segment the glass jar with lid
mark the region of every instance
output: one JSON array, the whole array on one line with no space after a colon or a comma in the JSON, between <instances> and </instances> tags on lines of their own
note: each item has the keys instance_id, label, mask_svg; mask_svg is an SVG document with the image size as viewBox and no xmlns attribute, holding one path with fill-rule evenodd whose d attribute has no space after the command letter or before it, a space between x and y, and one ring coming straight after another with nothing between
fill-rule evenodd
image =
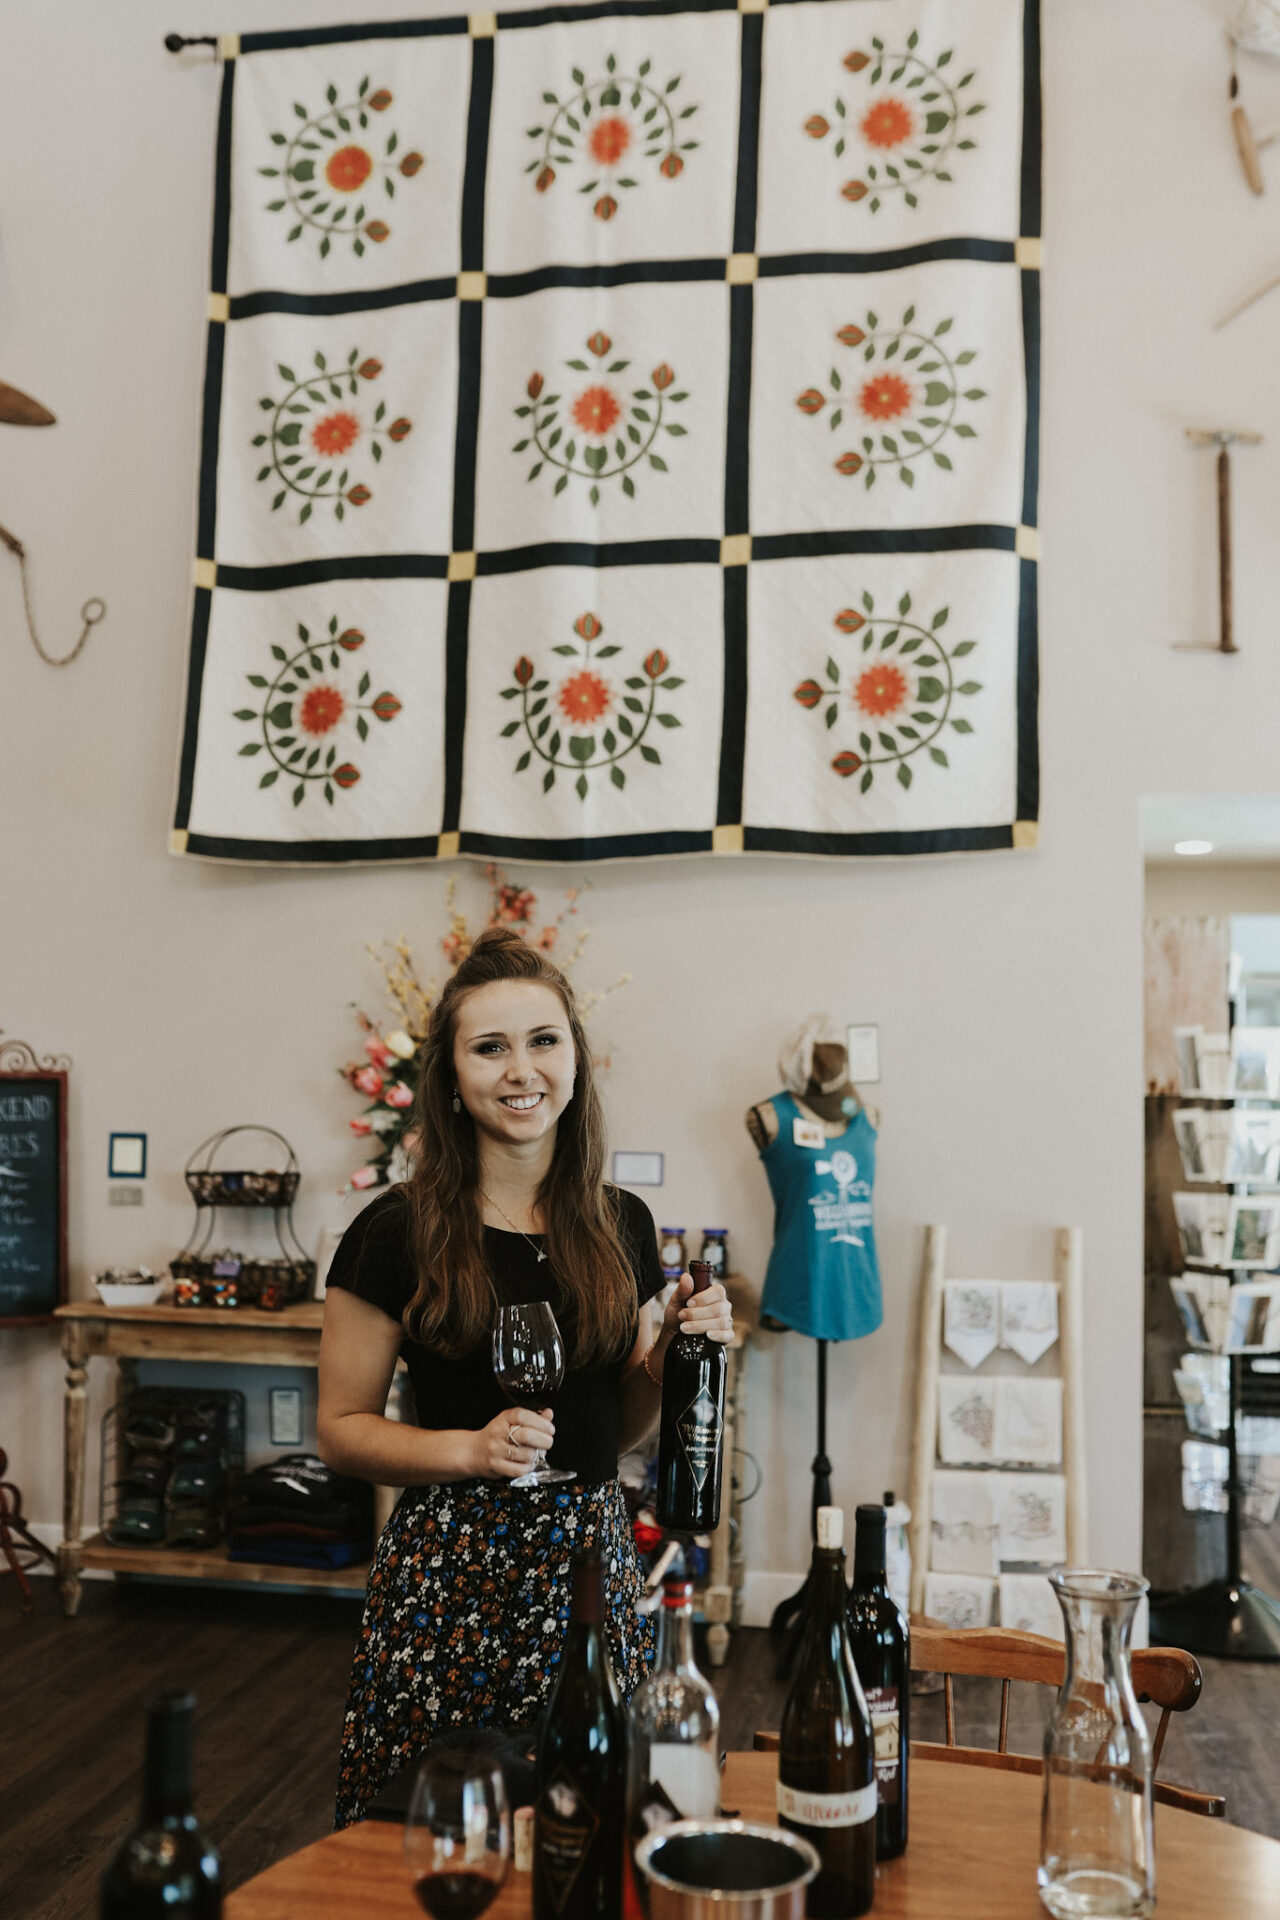
<instances>
[{"instance_id":1,"label":"glass jar with lid","mask_svg":"<svg viewBox=\"0 0 1280 1920\"><path fill-rule=\"evenodd\" d=\"M713 1279L722 1282L729 1271L727 1229L719 1228L704 1228L699 1258L712 1268Z\"/></svg>"},{"instance_id":2,"label":"glass jar with lid","mask_svg":"<svg viewBox=\"0 0 1280 1920\"><path fill-rule=\"evenodd\" d=\"M664 1226L659 1229L659 1255L663 1273L669 1278L678 1278L687 1268L688 1256L683 1227Z\"/></svg>"}]
</instances>

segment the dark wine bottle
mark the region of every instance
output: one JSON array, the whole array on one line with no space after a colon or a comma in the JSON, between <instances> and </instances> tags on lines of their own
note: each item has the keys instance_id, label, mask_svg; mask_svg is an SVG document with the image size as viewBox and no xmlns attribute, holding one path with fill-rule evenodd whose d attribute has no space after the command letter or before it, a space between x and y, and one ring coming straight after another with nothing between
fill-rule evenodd
<instances>
[{"instance_id":1,"label":"dark wine bottle","mask_svg":"<svg viewBox=\"0 0 1280 1920\"><path fill-rule=\"evenodd\" d=\"M142 1806L140 1819L117 1848L100 1886L99 1920L177 1920L180 1915L196 1920L216 1920L222 1911L221 1858L192 1811L192 1756L193 1696L182 1690L168 1690L147 1702Z\"/></svg>"},{"instance_id":2,"label":"dark wine bottle","mask_svg":"<svg viewBox=\"0 0 1280 1920\"><path fill-rule=\"evenodd\" d=\"M696 1534L713 1531L720 1521L727 1359L724 1346L702 1334L677 1333L666 1352L663 1368L656 1511L659 1526L670 1532ZM714 1272L706 1262L690 1261L695 1296L711 1284Z\"/></svg>"},{"instance_id":3,"label":"dark wine bottle","mask_svg":"<svg viewBox=\"0 0 1280 1920\"><path fill-rule=\"evenodd\" d=\"M600 1556L591 1553L573 1560L571 1620L558 1677L547 1708L538 1747L534 1829L533 1920L601 1920L621 1914L627 1781L627 1716L612 1671L604 1633L605 1573Z\"/></svg>"},{"instance_id":4,"label":"dark wine bottle","mask_svg":"<svg viewBox=\"0 0 1280 1920\"><path fill-rule=\"evenodd\" d=\"M780 1824L801 1833L819 1852L822 1868L808 1887L805 1912L814 1920L850 1920L872 1909L875 1887L875 1823L877 1803L872 1729L849 1644L845 1622L847 1600L842 1511L824 1506L817 1513L817 1538L809 1580L804 1637L797 1672L781 1718L777 1804Z\"/></svg>"},{"instance_id":5,"label":"dark wine bottle","mask_svg":"<svg viewBox=\"0 0 1280 1920\"><path fill-rule=\"evenodd\" d=\"M910 1676L908 1623L886 1588L885 1507L867 1503L857 1507L852 1591L845 1619L852 1653L869 1712L874 1738L877 1787L876 1848L878 1860L898 1857L906 1848L908 1833L908 1781Z\"/></svg>"}]
</instances>

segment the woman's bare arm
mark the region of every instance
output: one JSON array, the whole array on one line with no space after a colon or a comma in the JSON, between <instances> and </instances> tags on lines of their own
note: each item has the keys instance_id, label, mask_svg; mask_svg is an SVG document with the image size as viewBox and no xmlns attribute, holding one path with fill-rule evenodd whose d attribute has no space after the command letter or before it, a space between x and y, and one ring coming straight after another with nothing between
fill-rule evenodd
<instances>
[{"instance_id":1,"label":"woman's bare arm","mask_svg":"<svg viewBox=\"0 0 1280 1920\"><path fill-rule=\"evenodd\" d=\"M380 1484L403 1486L435 1484L477 1477L509 1480L527 1469L535 1447L551 1445L555 1432L549 1415L514 1409L501 1413L482 1430L430 1430L387 1419L384 1409L402 1338L401 1326L378 1308L341 1288L327 1292L319 1363L318 1450L325 1463L337 1471Z\"/></svg>"}]
</instances>

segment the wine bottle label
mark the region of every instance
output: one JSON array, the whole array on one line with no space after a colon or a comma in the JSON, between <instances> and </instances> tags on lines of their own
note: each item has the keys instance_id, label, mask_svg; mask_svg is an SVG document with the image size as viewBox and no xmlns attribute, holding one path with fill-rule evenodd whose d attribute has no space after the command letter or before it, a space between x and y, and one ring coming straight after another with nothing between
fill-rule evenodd
<instances>
[{"instance_id":1,"label":"wine bottle label","mask_svg":"<svg viewBox=\"0 0 1280 1920\"><path fill-rule=\"evenodd\" d=\"M695 1487L701 1492L716 1463L721 1427L718 1404L704 1384L676 1422L676 1430L686 1457Z\"/></svg>"},{"instance_id":2,"label":"wine bottle label","mask_svg":"<svg viewBox=\"0 0 1280 1920\"><path fill-rule=\"evenodd\" d=\"M866 1689L865 1696L874 1734L876 1778L880 1805L897 1805L900 1794L900 1758L901 1754L899 1692L895 1686Z\"/></svg>"},{"instance_id":3,"label":"wine bottle label","mask_svg":"<svg viewBox=\"0 0 1280 1920\"><path fill-rule=\"evenodd\" d=\"M842 1828L861 1825L875 1817L877 1806L877 1789L874 1781L863 1788L844 1793L829 1793L789 1787L779 1779L777 1786L777 1810L779 1815L800 1825L816 1828Z\"/></svg>"},{"instance_id":4,"label":"wine bottle label","mask_svg":"<svg viewBox=\"0 0 1280 1920\"><path fill-rule=\"evenodd\" d=\"M537 1866L557 1913L562 1912L600 1825L599 1819L566 1770L562 1766L551 1777L539 1799L536 1810L535 1850Z\"/></svg>"},{"instance_id":5,"label":"wine bottle label","mask_svg":"<svg viewBox=\"0 0 1280 1920\"><path fill-rule=\"evenodd\" d=\"M719 1800L719 1771L715 1755L704 1747L672 1742L655 1742L650 1750L649 1767L651 1781L659 1787L677 1810L676 1818L710 1818L715 1816Z\"/></svg>"}]
</instances>

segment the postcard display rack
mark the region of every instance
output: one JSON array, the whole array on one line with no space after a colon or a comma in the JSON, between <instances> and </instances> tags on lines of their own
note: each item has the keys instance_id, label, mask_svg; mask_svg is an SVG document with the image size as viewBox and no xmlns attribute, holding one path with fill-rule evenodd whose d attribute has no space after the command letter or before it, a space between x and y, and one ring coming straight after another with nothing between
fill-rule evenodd
<instances>
[{"instance_id":1,"label":"postcard display rack","mask_svg":"<svg viewBox=\"0 0 1280 1920\"><path fill-rule=\"evenodd\" d=\"M1185 1271L1169 1280L1191 1350L1174 1376L1195 1440L1184 1443L1184 1504L1226 1511L1225 1575L1191 1591L1151 1596L1151 1639L1211 1656L1280 1660L1280 1602L1242 1578L1241 1523L1274 1519L1280 1485L1269 1485L1259 1469L1249 1478L1242 1469L1241 1418L1249 1413L1242 1372L1247 1362L1252 1376L1259 1356L1280 1354L1280 1028L1242 1027L1233 1022L1230 1033L1217 1035L1186 1027L1175 1031L1182 1106L1172 1116L1187 1189L1172 1195Z\"/></svg>"},{"instance_id":2,"label":"postcard display rack","mask_svg":"<svg viewBox=\"0 0 1280 1920\"><path fill-rule=\"evenodd\" d=\"M946 1278L946 1227L934 1224L925 1229L917 1404L911 1483L912 1610L955 1627L1006 1626L1062 1638L1061 1615L1047 1576L1056 1566L1084 1563L1087 1531L1081 1353L1082 1234L1077 1227L1057 1229L1053 1280L974 1280Z\"/></svg>"}]
</instances>

